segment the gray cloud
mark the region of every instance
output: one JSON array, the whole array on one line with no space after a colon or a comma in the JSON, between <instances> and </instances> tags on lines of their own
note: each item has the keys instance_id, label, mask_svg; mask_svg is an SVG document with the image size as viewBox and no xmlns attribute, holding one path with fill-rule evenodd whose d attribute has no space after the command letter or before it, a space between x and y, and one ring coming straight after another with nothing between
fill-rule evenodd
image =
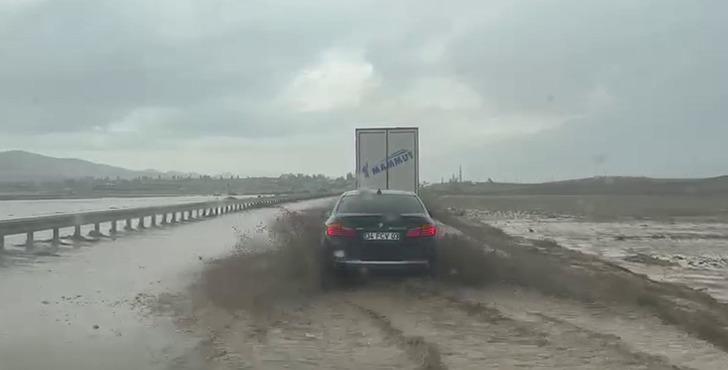
<instances>
[{"instance_id":1,"label":"gray cloud","mask_svg":"<svg viewBox=\"0 0 728 370\"><path fill-rule=\"evenodd\" d=\"M604 172L670 176L719 174L728 159L718 137L725 137L728 94L728 49L721 40L728 31L723 15L728 13L728 3L704 1L486 1L355 1L143 1L39 0L0 2L0 148L37 150L51 154L78 155L122 165L186 170L255 173L295 170L337 174L350 169L352 128L372 124L419 124L422 128L424 176L435 180L463 162L472 176L528 180L592 175ZM148 165L131 158L139 152L152 159L158 153L185 149L193 160L156 159ZM256 156L256 165L243 161L220 163L224 158ZM605 158L596 166L593 158Z\"/></svg>"}]
</instances>

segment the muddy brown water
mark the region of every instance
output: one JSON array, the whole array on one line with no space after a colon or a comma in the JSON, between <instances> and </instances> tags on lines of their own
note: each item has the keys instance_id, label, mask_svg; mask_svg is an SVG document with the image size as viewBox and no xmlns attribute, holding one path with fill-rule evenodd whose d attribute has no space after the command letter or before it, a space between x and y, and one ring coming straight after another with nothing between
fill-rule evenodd
<instances>
[{"instance_id":1,"label":"muddy brown water","mask_svg":"<svg viewBox=\"0 0 728 370\"><path fill-rule=\"evenodd\" d=\"M342 369L482 369L486 368L609 369L725 369L728 354L709 340L703 339L680 326L668 323L651 308L611 297L602 301L586 301L577 294L571 299L567 288L562 295L545 294L539 285L507 278L514 272L496 267L494 263L519 256L505 254L478 241L451 235L444 241L444 257L439 277L435 279L403 276L377 277L347 281L333 291L320 291L317 284L316 265L308 260L306 245L317 243L317 214L288 215L273 225L275 250L254 254L256 241L245 241L250 247L243 252L208 263L200 278L186 293L163 297L153 310L173 317L178 327L200 341L194 349L174 359L174 368L240 369ZM529 279L542 279L537 270Z\"/></svg>"},{"instance_id":2,"label":"muddy brown water","mask_svg":"<svg viewBox=\"0 0 728 370\"><path fill-rule=\"evenodd\" d=\"M651 285L640 277L550 245L530 254L508 253L509 236L489 229L475 239L453 231L443 241L440 274L436 279L413 276L372 277L344 282L335 290L321 291L313 246L319 241L322 202L314 201L289 207L294 213L278 209L265 209L146 233L61 252L59 257L39 257L22 264L11 264L0 270L0 290L4 299L0 305L0 369L291 369L510 369L515 368L578 369L724 369L728 356L721 344L721 331L709 331L693 316L665 316L679 311L657 312L661 306L638 303L669 296L706 317L723 318L723 308L690 293L673 291L669 285ZM625 294L587 278L592 267L601 281L634 284ZM589 289L612 296L588 295Z\"/></svg>"},{"instance_id":3,"label":"muddy brown water","mask_svg":"<svg viewBox=\"0 0 728 370\"><path fill-rule=\"evenodd\" d=\"M546 215L535 212L500 211L467 209L460 211L469 218L501 229L510 235L530 239L553 240L563 247L594 255L618 264L635 272L648 275L652 279L682 284L704 291L721 301L728 303L728 224L723 220L676 219L668 222L651 219L626 219L597 222L571 215Z\"/></svg>"},{"instance_id":4,"label":"muddy brown water","mask_svg":"<svg viewBox=\"0 0 728 370\"><path fill-rule=\"evenodd\" d=\"M147 308L147 302L159 296L185 290L188 285L197 280L206 262L233 252L242 232L253 237L264 234L264 226L282 212L276 207L226 215L213 219L128 233L115 240L82 243L72 246L62 246L55 255L33 256L11 248L0 256L0 370L71 369L75 370L118 369L167 369L174 358L191 351L198 345L199 338L186 335L169 316L152 314ZM318 200L286 205L290 209L319 207L331 200Z\"/></svg>"},{"instance_id":5,"label":"muddy brown water","mask_svg":"<svg viewBox=\"0 0 728 370\"><path fill-rule=\"evenodd\" d=\"M637 308L591 306L572 301L557 299L512 286L499 284L480 289L457 288L419 279L400 281L375 281L356 288L325 293L280 304L263 315L249 310L229 310L213 305L201 305L181 316L179 324L201 339L199 346L176 361L175 368L194 368L200 364L211 369L236 369L241 368L274 369L292 368L301 369L481 369L485 368L610 369L724 369L728 355L710 344L663 323L648 312Z\"/></svg>"}]
</instances>

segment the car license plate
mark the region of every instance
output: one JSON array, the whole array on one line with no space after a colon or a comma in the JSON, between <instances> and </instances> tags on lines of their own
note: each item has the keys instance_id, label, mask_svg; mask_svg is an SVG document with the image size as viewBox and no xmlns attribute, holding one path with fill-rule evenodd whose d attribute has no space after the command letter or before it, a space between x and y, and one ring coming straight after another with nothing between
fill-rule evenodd
<instances>
[{"instance_id":1,"label":"car license plate","mask_svg":"<svg viewBox=\"0 0 728 370\"><path fill-rule=\"evenodd\" d=\"M400 240L400 233L396 232L368 232L363 234L364 240L377 241L393 241Z\"/></svg>"}]
</instances>

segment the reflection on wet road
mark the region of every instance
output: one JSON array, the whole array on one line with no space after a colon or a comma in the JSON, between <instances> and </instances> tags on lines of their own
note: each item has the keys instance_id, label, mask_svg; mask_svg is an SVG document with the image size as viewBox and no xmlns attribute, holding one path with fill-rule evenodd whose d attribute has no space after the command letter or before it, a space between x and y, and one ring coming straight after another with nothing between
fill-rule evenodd
<instances>
[{"instance_id":1,"label":"reflection on wet road","mask_svg":"<svg viewBox=\"0 0 728 370\"><path fill-rule=\"evenodd\" d=\"M169 362L196 344L193 339L180 334L170 319L145 313L145 308L138 302L146 296L184 289L201 269L205 260L232 252L240 231L249 234L261 233L261 226L280 213L280 209L270 208L227 215L209 220L126 235L116 240L91 243L75 249L63 248L57 256L41 256L23 259L24 263L0 263L0 319L0 369L164 369L169 367ZM331 200L315 200L283 206L290 209L306 208L326 203Z\"/></svg>"}]
</instances>

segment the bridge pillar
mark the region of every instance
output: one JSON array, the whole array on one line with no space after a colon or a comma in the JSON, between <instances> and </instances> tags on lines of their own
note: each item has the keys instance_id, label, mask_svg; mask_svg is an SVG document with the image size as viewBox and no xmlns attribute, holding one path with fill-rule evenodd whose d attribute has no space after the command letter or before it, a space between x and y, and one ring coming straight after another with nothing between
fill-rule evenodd
<instances>
[{"instance_id":1,"label":"bridge pillar","mask_svg":"<svg viewBox=\"0 0 728 370\"><path fill-rule=\"evenodd\" d=\"M94 237L98 237L101 236L100 223L95 223L94 225L94 229L92 233L91 233Z\"/></svg>"},{"instance_id":2,"label":"bridge pillar","mask_svg":"<svg viewBox=\"0 0 728 370\"><path fill-rule=\"evenodd\" d=\"M51 240L52 245L56 245L60 244L60 234L58 226L52 229L52 242Z\"/></svg>"},{"instance_id":3,"label":"bridge pillar","mask_svg":"<svg viewBox=\"0 0 728 370\"><path fill-rule=\"evenodd\" d=\"M144 218L144 216L140 216L139 218L138 225L137 229L144 229L146 228Z\"/></svg>"},{"instance_id":4,"label":"bridge pillar","mask_svg":"<svg viewBox=\"0 0 728 370\"><path fill-rule=\"evenodd\" d=\"M117 220L113 220L111 223L111 227L109 232L112 236L113 235L117 234Z\"/></svg>"},{"instance_id":5,"label":"bridge pillar","mask_svg":"<svg viewBox=\"0 0 728 370\"><path fill-rule=\"evenodd\" d=\"M171 220L170 223L176 223L177 221L177 212L172 212L171 216Z\"/></svg>"},{"instance_id":6,"label":"bridge pillar","mask_svg":"<svg viewBox=\"0 0 728 370\"><path fill-rule=\"evenodd\" d=\"M5 241L4 243L5 236L0 234L0 251L4 250L4 249Z\"/></svg>"},{"instance_id":7,"label":"bridge pillar","mask_svg":"<svg viewBox=\"0 0 728 370\"><path fill-rule=\"evenodd\" d=\"M73 239L76 240L80 240L83 238L81 234L81 225L76 225L74 226L74 230Z\"/></svg>"},{"instance_id":8,"label":"bridge pillar","mask_svg":"<svg viewBox=\"0 0 728 370\"><path fill-rule=\"evenodd\" d=\"M155 227L157 226L156 215L157 214L152 214L150 217L150 225L151 227Z\"/></svg>"},{"instance_id":9,"label":"bridge pillar","mask_svg":"<svg viewBox=\"0 0 728 370\"><path fill-rule=\"evenodd\" d=\"M132 221L129 217L127 220L126 218L125 230L129 231L133 230L132 223Z\"/></svg>"}]
</instances>

